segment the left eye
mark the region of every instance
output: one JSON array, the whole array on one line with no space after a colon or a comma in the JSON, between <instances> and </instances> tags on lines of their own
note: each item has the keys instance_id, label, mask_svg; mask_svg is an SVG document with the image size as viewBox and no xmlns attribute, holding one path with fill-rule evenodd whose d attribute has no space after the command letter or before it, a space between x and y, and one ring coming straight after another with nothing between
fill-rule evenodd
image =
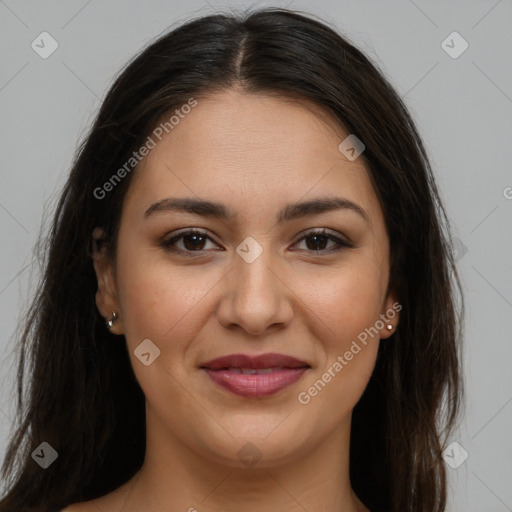
<instances>
[{"instance_id":1,"label":"left eye","mask_svg":"<svg viewBox=\"0 0 512 512\"><path fill-rule=\"evenodd\" d=\"M165 249L175 252L187 253L196 252L207 250L204 246L207 240L214 242L205 232L194 230L187 230L179 233L167 240L162 241L161 244ZM294 243L297 244L304 241L308 252L333 252L345 248L354 247L349 243L344 241L324 230L307 233ZM334 242L334 246L329 249L325 247L329 241ZM181 242L182 247L178 247L178 242Z\"/></svg>"},{"instance_id":2,"label":"left eye","mask_svg":"<svg viewBox=\"0 0 512 512\"><path fill-rule=\"evenodd\" d=\"M341 249L344 247L352 247L352 245L329 233L325 230L315 232L311 232L299 239L297 243L300 242L305 241L306 247L312 250L309 252L333 252ZM324 247L328 241L334 242L334 249L333 247L329 250ZM310 243L306 242L310 239Z\"/></svg>"}]
</instances>

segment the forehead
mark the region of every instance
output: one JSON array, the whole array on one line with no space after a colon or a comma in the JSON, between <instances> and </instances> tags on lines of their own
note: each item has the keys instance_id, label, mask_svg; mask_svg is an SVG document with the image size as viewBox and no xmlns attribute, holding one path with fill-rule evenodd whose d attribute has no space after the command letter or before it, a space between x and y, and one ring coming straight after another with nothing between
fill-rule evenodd
<instances>
[{"instance_id":1,"label":"forehead","mask_svg":"<svg viewBox=\"0 0 512 512\"><path fill-rule=\"evenodd\" d=\"M132 204L139 202L146 206L167 196L196 196L232 205L232 209L247 217L260 213L263 205L273 210L280 209L281 204L330 195L341 195L362 205L377 222L382 219L379 205L363 157L350 162L337 147L350 134L332 116L328 111L314 104L267 94L249 94L236 91L226 91L197 98L197 105L186 114L174 118L175 123L169 133L163 133L160 140L153 137L157 143L135 172L125 202ZM172 112L161 120L168 120Z\"/></svg>"}]
</instances>

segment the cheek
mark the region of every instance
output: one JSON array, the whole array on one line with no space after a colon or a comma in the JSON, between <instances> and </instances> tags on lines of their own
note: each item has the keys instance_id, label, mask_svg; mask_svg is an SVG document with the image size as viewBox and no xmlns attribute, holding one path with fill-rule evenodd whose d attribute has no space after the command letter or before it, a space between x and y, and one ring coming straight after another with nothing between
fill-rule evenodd
<instances>
[{"instance_id":1,"label":"cheek","mask_svg":"<svg viewBox=\"0 0 512 512\"><path fill-rule=\"evenodd\" d=\"M183 366L183 357L190 343L201 329L205 314L203 300L216 281L205 274L199 278L190 279L195 270L185 271L163 263L148 255L127 251L118 260L119 299L123 318L123 324L130 360L137 379L150 403L171 403L187 402L188 393L183 394L182 383L186 382L188 369ZM159 356L148 366L143 365L135 354L137 347L148 338L160 351ZM196 275L202 273L196 268Z\"/></svg>"},{"instance_id":2,"label":"cheek","mask_svg":"<svg viewBox=\"0 0 512 512\"><path fill-rule=\"evenodd\" d=\"M361 259L361 263L346 264L342 268L334 269L328 274L323 270L313 279L310 274L299 287L301 299L322 323L329 334L328 339L332 339L335 345L344 344L348 341L355 338L366 328L373 325L378 320L385 292L386 281L381 268ZM311 283L316 283L313 287Z\"/></svg>"},{"instance_id":3,"label":"cheek","mask_svg":"<svg viewBox=\"0 0 512 512\"><path fill-rule=\"evenodd\" d=\"M119 299L123 317L123 325L128 345L132 347L147 338L152 339L162 349L170 347L169 340L173 340L172 346L178 348L180 340L185 336L184 331L194 315L194 308L215 284L215 276L201 271L198 267L188 269L171 266L153 251L123 252L118 262Z\"/></svg>"},{"instance_id":4,"label":"cheek","mask_svg":"<svg viewBox=\"0 0 512 512\"><path fill-rule=\"evenodd\" d=\"M351 410L365 389L374 367L379 347L379 335L375 333L375 323L379 318L386 282L381 278L382 270L377 266L361 259L361 264L346 265L343 269L339 269L330 276L317 279L315 288L303 286L301 298L311 311L310 316L316 329L315 337L318 341L317 349L319 365L303 389L319 405L327 402L338 408L341 415Z\"/></svg>"}]
</instances>

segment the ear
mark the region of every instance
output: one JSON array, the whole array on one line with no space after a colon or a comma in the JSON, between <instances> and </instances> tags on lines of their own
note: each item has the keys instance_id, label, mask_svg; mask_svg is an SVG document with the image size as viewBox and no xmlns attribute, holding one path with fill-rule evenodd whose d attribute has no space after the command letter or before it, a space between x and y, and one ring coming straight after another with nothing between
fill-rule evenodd
<instances>
[{"instance_id":1,"label":"ear","mask_svg":"<svg viewBox=\"0 0 512 512\"><path fill-rule=\"evenodd\" d=\"M384 324L380 332L380 338L385 339L389 337L396 331L399 321L400 313L402 306L396 299L395 291L391 291L388 295L384 303L383 308L381 312L380 319ZM392 329L388 329L388 325L392 325Z\"/></svg>"},{"instance_id":2,"label":"ear","mask_svg":"<svg viewBox=\"0 0 512 512\"><path fill-rule=\"evenodd\" d=\"M98 227L93 230L92 237L92 244L93 250L92 255L98 286L95 298L97 307L100 313L107 322L112 317L112 313L116 311L117 317L110 331L112 334L123 334L122 316L117 298L114 268L107 254L106 247L104 243L104 231Z\"/></svg>"}]
</instances>

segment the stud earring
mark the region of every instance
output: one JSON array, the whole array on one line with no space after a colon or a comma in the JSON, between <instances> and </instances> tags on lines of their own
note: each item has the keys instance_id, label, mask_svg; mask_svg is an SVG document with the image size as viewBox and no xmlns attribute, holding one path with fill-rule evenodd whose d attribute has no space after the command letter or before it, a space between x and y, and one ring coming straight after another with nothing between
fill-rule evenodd
<instances>
[{"instance_id":1,"label":"stud earring","mask_svg":"<svg viewBox=\"0 0 512 512\"><path fill-rule=\"evenodd\" d=\"M107 321L105 323L108 330L110 330L112 327L115 321L118 317L116 312L114 310L112 313L112 317Z\"/></svg>"},{"instance_id":2,"label":"stud earring","mask_svg":"<svg viewBox=\"0 0 512 512\"><path fill-rule=\"evenodd\" d=\"M387 327L387 330L391 331L393 328L392 324L387 324L386 329Z\"/></svg>"}]
</instances>

